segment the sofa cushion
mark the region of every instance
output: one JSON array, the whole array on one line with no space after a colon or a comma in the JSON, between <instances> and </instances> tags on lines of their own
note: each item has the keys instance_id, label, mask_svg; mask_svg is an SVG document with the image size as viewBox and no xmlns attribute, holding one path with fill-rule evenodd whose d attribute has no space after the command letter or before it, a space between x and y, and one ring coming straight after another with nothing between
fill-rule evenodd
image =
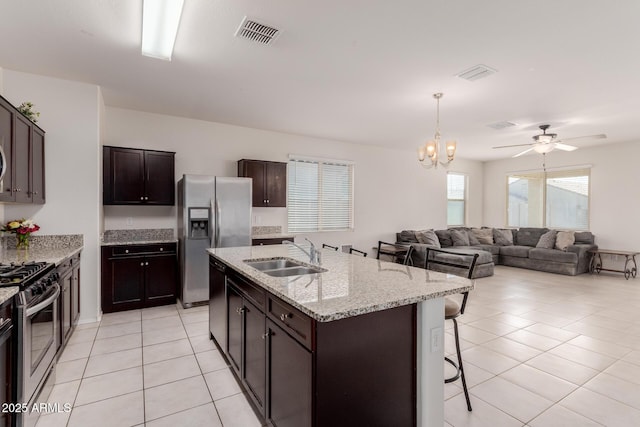
<instances>
[{"instance_id":1,"label":"sofa cushion","mask_svg":"<svg viewBox=\"0 0 640 427\"><path fill-rule=\"evenodd\" d=\"M436 230L435 232L440 242L441 247L444 248L453 246L453 243L451 239L450 230Z\"/></svg>"},{"instance_id":2,"label":"sofa cushion","mask_svg":"<svg viewBox=\"0 0 640 427\"><path fill-rule=\"evenodd\" d=\"M473 232L470 229L467 233L469 240L469 242L471 246L478 245L480 244L480 242Z\"/></svg>"},{"instance_id":3,"label":"sofa cushion","mask_svg":"<svg viewBox=\"0 0 640 427\"><path fill-rule=\"evenodd\" d=\"M507 256L519 257L524 258L528 258L529 252L532 248L528 246L514 245L509 246L504 246L500 248L500 255Z\"/></svg>"},{"instance_id":4,"label":"sofa cushion","mask_svg":"<svg viewBox=\"0 0 640 427\"><path fill-rule=\"evenodd\" d=\"M494 243L493 232L493 228L486 228L480 229L476 228L472 228L471 233L477 238L478 242L477 244L482 244L491 245Z\"/></svg>"},{"instance_id":5,"label":"sofa cushion","mask_svg":"<svg viewBox=\"0 0 640 427\"><path fill-rule=\"evenodd\" d=\"M493 236L495 244L499 246L509 246L514 244L512 231L509 229L499 229L495 228L493 231Z\"/></svg>"},{"instance_id":6,"label":"sofa cushion","mask_svg":"<svg viewBox=\"0 0 640 427\"><path fill-rule=\"evenodd\" d=\"M418 242L424 244L430 245L439 248L441 247L439 240L437 236L433 230L421 230L415 232L415 236Z\"/></svg>"},{"instance_id":7,"label":"sofa cushion","mask_svg":"<svg viewBox=\"0 0 640 427\"><path fill-rule=\"evenodd\" d=\"M529 258L534 259L546 261L569 263L577 263L578 259L577 254L573 252L568 252L560 251L556 249L534 248L529 251Z\"/></svg>"},{"instance_id":8,"label":"sofa cushion","mask_svg":"<svg viewBox=\"0 0 640 427\"><path fill-rule=\"evenodd\" d=\"M418 243L414 230L404 230L402 231L401 231L399 240L403 242L414 243Z\"/></svg>"},{"instance_id":9,"label":"sofa cushion","mask_svg":"<svg viewBox=\"0 0 640 427\"><path fill-rule=\"evenodd\" d=\"M493 255L499 255L500 251L500 247L495 245L481 244L477 245L471 245L470 248L473 249L477 249L485 251L490 253Z\"/></svg>"},{"instance_id":10,"label":"sofa cushion","mask_svg":"<svg viewBox=\"0 0 640 427\"><path fill-rule=\"evenodd\" d=\"M549 230L549 231L543 234L538 241L537 245L536 243L536 248L553 249L555 246L557 231L555 230Z\"/></svg>"},{"instance_id":11,"label":"sofa cushion","mask_svg":"<svg viewBox=\"0 0 640 427\"><path fill-rule=\"evenodd\" d=\"M482 250L472 248L467 246L468 247L458 247L447 249L447 251L451 252L455 252L463 254L473 254L477 253L479 255L475 265L487 264L488 263L493 263L493 259L490 253ZM467 260L469 259L451 254L446 254L435 252L431 252L430 259L435 256L435 259L442 261L446 261L463 264L469 261Z\"/></svg>"},{"instance_id":12,"label":"sofa cushion","mask_svg":"<svg viewBox=\"0 0 640 427\"><path fill-rule=\"evenodd\" d=\"M556 238L555 248L566 252L568 246L573 245L575 241L575 236L573 231L558 231Z\"/></svg>"},{"instance_id":13,"label":"sofa cushion","mask_svg":"<svg viewBox=\"0 0 640 427\"><path fill-rule=\"evenodd\" d=\"M453 245L454 246L469 246L470 244L469 238L467 232L464 230L450 230L450 234Z\"/></svg>"},{"instance_id":14,"label":"sofa cushion","mask_svg":"<svg viewBox=\"0 0 640 427\"><path fill-rule=\"evenodd\" d=\"M520 228L516 233L514 245L529 246L534 247L537 245L538 241L542 235L549 231L547 228Z\"/></svg>"}]
</instances>

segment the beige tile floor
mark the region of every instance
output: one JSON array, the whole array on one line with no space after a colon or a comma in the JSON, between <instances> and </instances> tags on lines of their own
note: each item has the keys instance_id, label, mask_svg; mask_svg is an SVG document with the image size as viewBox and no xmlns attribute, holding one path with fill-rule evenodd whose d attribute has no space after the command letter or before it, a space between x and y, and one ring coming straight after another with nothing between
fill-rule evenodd
<instances>
[{"instance_id":1,"label":"beige tile floor","mask_svg":"<svg viewBox=\"0 0 640 427\"><path fill-rule=\"evenodd\" d=\"M464 427L528 426L533 427L640 426L640 309L640 278L627 281L620 275L570 277L498 266L493 277L480 279L470 297L466 313L460 319L463 356L474 411L467 412L460 382L445 385L445 426ZM72 412L42 416L37 426L201 426L248 427L260 425L217 349L208 338L208 312L206 306L183 310L175 305L106 315L100 323L80 325L74 333L57 366L57 380L49 402L74 403ZM446 353L454 350L451 325L447 325Z\"/></svg>"}]
</instances>

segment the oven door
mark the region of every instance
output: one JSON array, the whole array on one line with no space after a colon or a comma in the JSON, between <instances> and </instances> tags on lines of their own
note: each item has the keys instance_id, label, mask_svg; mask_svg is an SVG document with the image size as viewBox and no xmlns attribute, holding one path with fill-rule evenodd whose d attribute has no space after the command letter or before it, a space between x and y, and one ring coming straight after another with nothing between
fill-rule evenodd
<instances>
[{"instance_id":1,"label":"oven door","mask_svg":"<svg viewBox=\"0 0 640 427\"><path fill-rule=\"evenodd\" d=\"M25 307L21 308L22 331L20 338L22 342L22 358L21 383L22 387L21 402L30 402L32 397L47 374L54 360L57 346L57 337L59 333L58 300L60 293L60 285L56 283L34 301Z\"/></svg>"}]
</instances>

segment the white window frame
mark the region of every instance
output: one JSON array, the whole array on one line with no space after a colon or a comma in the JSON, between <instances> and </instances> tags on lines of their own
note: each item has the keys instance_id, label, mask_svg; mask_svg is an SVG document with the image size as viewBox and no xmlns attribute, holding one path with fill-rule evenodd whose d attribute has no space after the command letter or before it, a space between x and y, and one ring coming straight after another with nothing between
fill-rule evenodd
<instances>
[{"instance_id":1,"label":"white window frame","mask_svg":"<svg viewBox=\"0 0 640 427\"><path fill-rule=\"evenodd\" d=\"M355 165L354 161L332 159L294 155L289 155L287 179L287 205L288 209L287 218L288 232L295 233L327 232L354 231L354 208L355 202L354 197ZM315 210L316 218L316 226L312 228L304 225L304 216L296 217L296 204L295 195L292 194L292 186L295 179L295 171L293 168L296 162L318 164L317 193L317 209ZM346 215L335 222L347 222L347 227L339 227L323 217L323 203L328 201L323 196L323 182L326 186L327 182L323 180L329 166L333 167L338 166L343 166L348 169L349 177L349 182L347 186L347 193L342 195L346 197L348 204L348 211Z\"/></svg>"},{"instance_id":2,"label":"white window frame","mask_svg":"<svg viewBox=\"0 0 640 427\"><path fill-rule=\"evenodd\" d=\"M532 225L515 225L509 224L509 210L510 206L509 193L509 179L519 175L525 177L537 178L542 180L542 197L540 210L541 214L540 222L542 227L548 227L549 220L547 209L547 202L548 179L552 178L578 176L588 176L587 209L586 228L560 227L565 230L584 231L590 231L591 205L591 187L592 183L591 176L591 165L580 165L563 168L556 168L544 170L534 170L515 172L507 172L505 181L506 185L505 225L509 228L526 227Z\"/></svg>"},{"instance_id":3,"label":"white window frame","mask_svg":"<svg viewBox=\"0 0 640 427\"><path fill-rule=\"evenodd\" d=\"M468 211L468 174L463 173L459 172L447 172L447 226L449 227L466 226L468 221L467 215ZM449 198L449 186L448 177L451 175L455 175L464 177L464 184L463 199L453 199ZM463 201L463 224L449 224L449 217L448 206L450 201Z\"/></svg>"}]
</instances>

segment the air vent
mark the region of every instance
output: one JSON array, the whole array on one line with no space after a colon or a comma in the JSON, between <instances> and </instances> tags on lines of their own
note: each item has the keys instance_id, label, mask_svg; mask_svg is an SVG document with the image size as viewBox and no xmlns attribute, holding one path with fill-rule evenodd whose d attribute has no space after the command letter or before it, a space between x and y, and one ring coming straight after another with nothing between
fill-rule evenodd
<instances>
[{"instance_id":1,"label":"air vent","mask_svg":"<svg viewBox=\"0 0 640 427\"><path fill-rule=\"evenodd\" d=\"M481 64L479 64L458 74L457 73L457 77L470 81L475 81L489 76L497 72L497 70L491 68Z\"/></svg>"},{"instance_id":2,"label":"air vent","mask_svg":"<svg viewBox=\"0 0 640 427\"><path fill-rule=\"evenodd\" d=\"M270 44L279 34L279 30L270 26L259 23L245 16L235 34L236 37L240 37L266 45Z\"/></svg>"},{"instance_id":3,"label":"air vent","mask_svg":"<svg viewBox=\"0 0 640 427\"><path fill-rule=\"evenodd\" d=\"M494 129L499 130L515 126L518 124L512 122L506 121L502 121L500 122L499 122L487 125L489 127Z\"/></svg>"}]
</instances>

